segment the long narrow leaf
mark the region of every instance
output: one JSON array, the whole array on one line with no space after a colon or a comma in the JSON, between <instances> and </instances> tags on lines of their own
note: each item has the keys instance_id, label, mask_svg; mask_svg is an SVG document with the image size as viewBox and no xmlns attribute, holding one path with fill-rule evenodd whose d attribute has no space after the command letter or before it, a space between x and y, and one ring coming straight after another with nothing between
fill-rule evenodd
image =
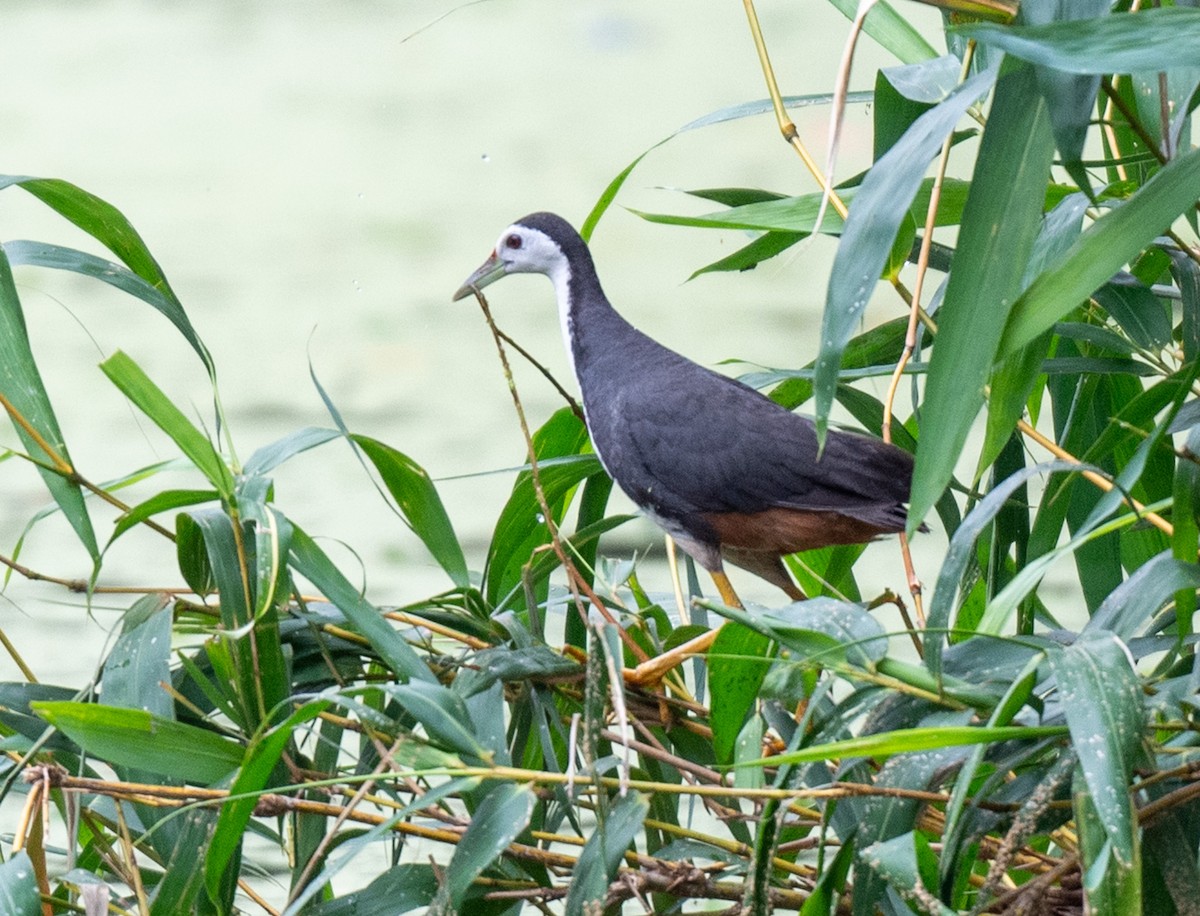
<instances>
[{"instance_id":1,"label":"long narrow leaf","mask_svg":"<svg viewBox=\"0 0 1200 916\"><path fill-rule=\"evenodd\" d=\"M930 163L967 109L993 86L997 71L987 70L972 77L931 110L920 116L868 173L852 202L833 266L823 314L815 381L818 428L823 434L834 399L842 353L860 320L895 242L900 225L908 213Z\"/></svg>"},{"instance_id":2,"label":"long narrow leaf","mask_svg":"<svg viewBox=\"0 0 1200 916\"><path fill-rule=\"evenodd\" d=\"M132 359L120 350L101 363L101 369L126 396L172 439L181 450L205 476L226 500L233 496L233 479L230 470L210 441L166 396Z\"/></svg>"},{"instance_id":3,"label":"long narrow leaf","mask_svg":"<svg viewBox=\"0 0 1200 916\"><path fill-rule=\"evenodd\" d=\"M48 489L93 560L99 557L99 548L80 485L66 474L52 469L57 463L45 451L42 441L50 447L60 462L71 463L67 448L31 349L21 305L7 257L0 251L0 393L24 422L12 417L17 432L31 457L39 462L38 469Z\"/></svg>"},{"instance_id":4,"label":"long narrow leaf","mask_svg":"<svg viewBox=\"0 0 1200 916\"><path fill-rule=\"evenodd\" d=\"M971 427L983 401L984 387L996 356L1009 305L1020 292L1026 262L1039 229L1053 147L1045 104L1037 94L1032 71L1024 69L1006 74L998 84L976 166L971 192L942 306L938 312L939 330L929 371L922 414L921 443L916 456L909 519L910 534L939 499L952 476Z\"/></svg>"}]
</instances>

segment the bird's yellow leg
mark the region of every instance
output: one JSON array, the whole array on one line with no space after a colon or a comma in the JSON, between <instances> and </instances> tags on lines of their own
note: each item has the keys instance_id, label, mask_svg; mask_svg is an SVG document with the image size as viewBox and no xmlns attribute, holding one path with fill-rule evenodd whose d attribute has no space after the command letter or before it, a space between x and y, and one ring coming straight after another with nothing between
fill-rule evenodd
<instances>
[{"instance_id":1,"label":"bird's yellow leg","mask_svg":"<svg viewBox=\"0 0 1200 916\"><path fill-rule=\"evenodd\" d=\"M718 627L680 645L625 672L626 683L639 686L656 685L673 668L691 656L705 652L715 640L720 628ZM743 606L726 575L721 569L710 573L724 603L728 606L741 609Z\"/></svg>"}]
</instances>

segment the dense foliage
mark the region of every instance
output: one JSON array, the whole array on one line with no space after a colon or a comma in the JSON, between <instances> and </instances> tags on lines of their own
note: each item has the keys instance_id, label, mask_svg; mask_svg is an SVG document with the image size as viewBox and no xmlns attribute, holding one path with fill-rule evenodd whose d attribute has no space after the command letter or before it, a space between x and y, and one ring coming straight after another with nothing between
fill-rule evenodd
<instances>
[{"instance_id":1,"label":"dense foliage","mask_svg":"<svg viewBox=\"0 0 1200 916\"><path fill-rule=\"evenodd\" d=\"M751 378L789 408L809 403L823 425L835 400L863 425L917 454L910 528L927 519L951 536L920 627L888 633L854 579L860 547L817 550L788 561L811 601L740 612L700 598L693 607L731 619L708 654L654 686L624 689L621 670L700 631L646 596L629 564L604 566L601 536L626 520L606 511L611 487L568 407L538 425L480 571L472 569L427 472L391 445L348 429L328 396L329 428L303 428L238 463L229 447L214 362L156 260L120 210L62 179L0 178L0 189L30 193L108 250L104 258L49 242L5 241L0 259L0 399L18 438L8 456L35 463L55 504L95 563L89 584L103 583L105 550L138 525L173 540L186 590L134 600L95 684L0 683L6 795L25 798L0 875L0 910L13 916L72 912L333 914L595 912L623 904L673 913L689 900L756 913L1069 912L1184 914L1200 912L1196 612L1200 429L1200 248L1196 244L1200 157L1190 135L1200 73L1200 9L1078 3L972 4L987 19L949 25L943 57L883 4L866 19L866 32L902 61L875 79L873 167L835 187L794 196L739 187L694 192L722 209L703 217L643 214L657 221L753 233L745 248L697 272L746 270L819 232L840 237L815 364ZM212 415L203 427L120 351L100 367L127 400L171 438L196 485L155 491L155 467L100 486L73 463L38 367L54 366L55 353L31 351L12 266L73 271L119 288L169 318L213 379ZM405 608L377 607L274 498L271 473L303 451L348 440L448 577L448 590ZM856 334L881 276L911 313ZM259 880L264 843L287 854L286 891ZM364 887L346 871L384 845L392 863ZM584 230L594 229L641 157L606 188ZM99 498L121 510L113 529L98 532L90 505ZM854 382L899 373L885 404ZM1073 595L1038 591L1050 568L1074 579ZM751 102L688 126L694 129L770 107ZM46 575L19 565L19 545L2 558L12 574ZM775 109L789 144L801 147L781 104ZM47 818L68 825L46 845ZM923 611L920 593L890 600Z\"/></svg>"}]
</instances>

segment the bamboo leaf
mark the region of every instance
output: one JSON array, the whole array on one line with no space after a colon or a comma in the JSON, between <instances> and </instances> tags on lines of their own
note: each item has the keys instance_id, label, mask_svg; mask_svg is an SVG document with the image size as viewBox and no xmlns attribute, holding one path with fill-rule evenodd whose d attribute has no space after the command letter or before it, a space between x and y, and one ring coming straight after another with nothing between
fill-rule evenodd
<instances>
[{"instance_id":1,"label":"bamboo leaf","mask_svg":"<svg viewBox=\"0 0 1200 916\"><path fill-rule=\"evenodd\" d=\"M166 396L129 356L118 350L100 365L101 369L132 403L141 410L173 440L183 453L220 493L223 499L232 499L234 489L231 471L210 441Z\"/></svg>"},{"instance_id":2,"label":"bamboo leaf","mask_svg":"<svg viewBox=\"0 0 1200 916\"><path fill-rule=\"evenodd\" d=\"M114 765L127 766L206 786L227 778L241 762L243 755L241 746L205 729L155 716L142 710L126 709L102 705L66 701L62 702L35 702L30 705L36 714L68 736L90 754Z\"/></svg>"},{"instance_id":3,"label":"bamboo leaf","mask_svg":"<svg viewBox=\"0 0 1200 916\"><path fill-rule=\"evenodd\" d=\"M397 676L406 680L418 680L433 681L434 677L428 666L369 602L361 595L303 530L293 524L289 563L302 575L310 581L343 613L354 628L366 638L372 647Z\"/></svg>"},{"instance_id":4,"label":"bamboo leaf","mask_svg":"<svg viewBox=\"0 0 1200 916\"><path fill-rule=\"evenodd\" d=\"M166 596L148 595L135 603L126 615L127 629L116 642L104 662L102 680L104 701L107 705L143 710L164 719L174 719L174 701L163 685L172 683L170 667L172 611L167 606Z\"/></svg>"},{"instance_id":5,"label":"bamboo leaf","mask_svg":"<svg viewBox=\"0 0 1200 916\"><path fill-rule=\"evenodd\" d=\"M1193 206L1200 194L1200 148L1180 155L1149 179L1136 194L1090 226L1060 259L1034 280L1012 307L997 355L1002 358L1023 346L1068 314L1148 245L1179 215Z\"/></svg>"},{"instance_id":6,"label":"bamboo leaf","mask_svg":"<svg viewBox=\"0 0 1200 916\"><path fill-rule=\"evenodd\" d=\"M510 783L502 783L491 790L477 808L469 826L459 842L447 867L445 881L430 911L430 916L458 911L472 884L501 854L527 826L534 810L536 796L531 786L520 786Z\"/></svg>"},{"instance_id":7,"label":"bamboo leaf","mask_svg":"<svg viewBox=\"0 0 1200 916\"><path fill-rule=\"evenodd\" d=\"M734 747L747 716L756 705L761 687L769 666L767 658L771 641L761 634L744 627L731 625L720 628L707 657L709 683L712 688L710 723L712 729L714 754L718 762L727 763L733 760Z\"/></svg>"},{"instance_id":8,"label":"bamboo leaf","mask_svg":"<svg viewBox=\"0 0 1200 916\"><path fill-rule=\"evenodd\" d=\"M1142 736L1144 713L1140 680L1133 668L1127 647L1111 633L1097 631L1083 635L1067 648L1049 653L1048 659L1058 685L1058 700L1065 716L1095 810L1117 860L1126 869L1132 868L1137 856L1137 826L1128 789Z\"/></svg>"},{"instance_id":9,"label":"bamboo leaf","mask_svg":"<svg viewBox=\"0 0 1200 916\"><path fill-rule=\"evenodd\" d=\"M0 251L0 393L24 422L11 415L17 433L29 454L38 464L38 470L50 493L93 560L99 559L99 548L79 483L61 469L41 444L46 443L61 462L73 467L65 442L31 349L21 305L7 257Z\"/></svg>"},{"instance_id":10,"label":"bamboo leaf","mask_svg":"<svg viewBox=\"0 0 1200 916\"><path fill-rule=\"evenodd\" d=\"M1064 72L1095 75L1169 70L1179 62L1200 60L1200 9L1171 7L1147 9L1081 21L1064 21L1031 26L1004 26L988 23L975 23L953 28L957 34L975 39L1019 58Z\"/></svg>"},{"instance_id":11,"label":"bamboo leaf","mask_svg":"<svg viewBox=\"0 0 1200 916\"><path fill-rule=\"evenodd\" d=\"M0 911L11 916L40 916L42 910L37 880L33 864L26 852L22 850L0 864Z\"/></svg>"},{"instance_id":12,"label":"bamboo leaf","mask_svg":"<svg viewBox=\"0 0 1200 916\"><path fill-rule=\"evenodd\" d=\"M896 143L872 166L850 205L850 209L831 272L822 321L820 352L816 361L815 386L818 430L823 437L834 396L843 350L862 319L862 315L880 277L901 226L924 179L925 171L966 110L992 87L997 73L992 70L977 74L952 92L943 102L919 117Z\"/></svg>"},{"instance_id":13,"label":"bamboo leaf","mask_svg":"<svg viewBox=\"0 0 1200 916\"><path fill-rule=\"evenodd\" d=\"M930 365L922 414L921 443L917 452L909 514L910 535L937 501L954 474L954 468L983 400L983 389L996 356L1009 306L1021 291L1024 269L1039 229L1053 147L1046 109L1036 91L1032 72L1023 68L1000 78L984 135L943 304L938 311L939 331Z\"/></svg>"},{"instance_id":14,"label":"bamboo leaf","mask_svg":"<svg viewBox=\"0 0 1200 916\"><path fill-rule=\"evenodd\" d=\"M379 441L362 435L351 435L352 441L359 445L374 465L397 504L404 519L423 542L454 583L462 589L470 585L469 574L461 546L441 500L427 472L411 458Z\"/></svg>"},{"instance_id":15,"label":"bamboo leaf","mask_svg":"<svg viewBox=\"0 0 1200 916\"><path fill-rule=\"evenodd\" d=\"M634 844L649 810L650 802L647 797L638 793L631 793L616 802L588 839L575 867L565 906L566 916L587 916L603 906L609 886L616 879L626 851Z\"/></svg>"}]
</instances>

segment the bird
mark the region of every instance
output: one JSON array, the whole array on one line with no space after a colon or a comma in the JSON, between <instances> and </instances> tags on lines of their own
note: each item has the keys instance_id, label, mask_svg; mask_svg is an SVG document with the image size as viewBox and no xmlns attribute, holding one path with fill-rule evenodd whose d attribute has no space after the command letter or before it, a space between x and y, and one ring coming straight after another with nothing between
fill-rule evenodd
<instances>
[{"instance_id":1,"label":"bird","mask_svg":"<svg viewBox=\"0 0 1200 916\"><path fill-rule=\"evenodd\" d=\"M553 285L567 358L580 390L585 420L594 449L605 471L639 508L710 574L726 606L743 607L725 572L723 560L747 570L782 589L793 601L806 599L781 562L784 555L825 546L862 543L905 529L913 466L911 453L874 437L848 431L828 430L821 448L813 421L789 410L744 383L693 362L640 331L619 314L604 294L589 246L567 220L550 212L535 212L511 224L501 234L491 254L452 296L458 301L513 273L543 273ZM716 636L715 629L637 667L629 681L654 683L686 657L707 650Z\"/></svg>"}]
</instances>

